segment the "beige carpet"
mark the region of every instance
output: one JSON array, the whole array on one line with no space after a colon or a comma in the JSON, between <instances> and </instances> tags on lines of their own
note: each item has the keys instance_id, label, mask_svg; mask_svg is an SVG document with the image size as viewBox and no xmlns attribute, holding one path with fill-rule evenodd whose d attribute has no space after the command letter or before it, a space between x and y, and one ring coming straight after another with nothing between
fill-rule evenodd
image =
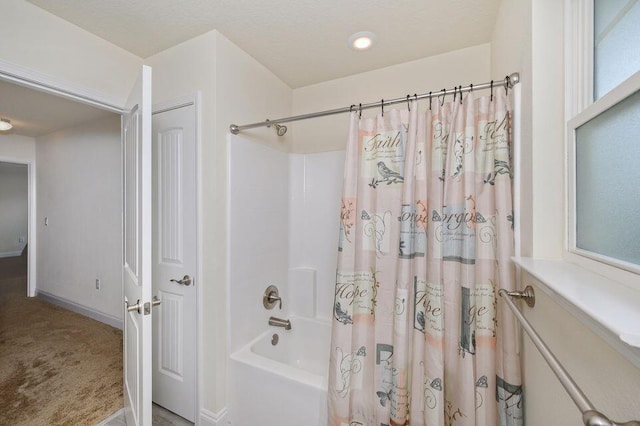
<instances>
[{"instance_id":1,"label":"beige carpet","mask_svg":"<svg viewBox=\"0 0 640 426\"><path fill-rule=\"evenodd\" d=\"M24 426L53 425L94 425L121 408L123 404L122 387L122 331L35 298L26 298L26 277L11 277L10 269L0 261L0 288L0 425Z\"/></svg>"}]
</instances>

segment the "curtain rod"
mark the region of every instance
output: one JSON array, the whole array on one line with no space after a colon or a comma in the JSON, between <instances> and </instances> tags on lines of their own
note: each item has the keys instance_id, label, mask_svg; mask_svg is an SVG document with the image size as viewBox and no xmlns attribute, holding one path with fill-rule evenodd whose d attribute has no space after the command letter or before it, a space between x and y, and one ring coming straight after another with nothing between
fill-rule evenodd
<instances>
[{"instance_id":1,"label":"curtain rod","mask_svg":"<svg viewBox=\"0 0 640 426\"><path fill-rule=\"evenodd\" d=\"M502 87L511 88L520 81L519 73L513 73L502 80L489 82L481 84L464 87L460 86L449 90L444 89L437 92L431 92L427 93L388 100L383 100L366 104L352 105L348 107L340 108L318 112L305 114L243 125L230 124L229 131L233 134L237 134L243 130L302 120L319 117L350 112L354 110L361 110L386 106L404 102L412 99L416 100L467 92L474 90L478 90L487 89L495 87Z\"/></svg>"},{"instance_id":2,"label":"curtain rod","mask_svg":"<svg viewBox=\"0 0 640 426\"><path fill-rule=\"evenodd\" d=\"M531 308L535 303L535 295L532 286L527 286L523 292L509 292L504 289L498 291L499 296L503 298L504 301L520 323L522 327L560 382L568 394L580 411L582 415L583 422L585 426L612 426L616 425L625 426L640 426L640 421L634 420L622 423L612 421L606 416L595 409L593 405L572 378L522 313L510 298L524 299Z\"/></svg>"}]
</instances>

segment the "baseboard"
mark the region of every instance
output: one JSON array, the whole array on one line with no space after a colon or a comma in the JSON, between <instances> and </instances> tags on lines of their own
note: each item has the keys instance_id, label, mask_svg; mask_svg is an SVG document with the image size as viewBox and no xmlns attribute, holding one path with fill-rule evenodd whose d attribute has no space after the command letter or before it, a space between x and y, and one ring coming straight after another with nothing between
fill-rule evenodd
<instances>
[{"instance_id":1,"label":"baseboard","mask_svg":"<svg viewBox=\"0 0 640 426\"><path fill-rule=\"evenodd\" d=\"M124 418L124 412L125 408L122 408L114 413L110 416L96 425L97 426L108 426L111 421L116 419L119 418ZM116 424L115 421L114 424Z\"/></svg>"},{"instance_id":2,"label":"baseboard","mask_svg":"<svg viewBox=\"0 0 640 426\"><path fill-rule=\"evenodd\" d=\"M20 251L6 252L0 252L0 258L10 257L14 257L21 256L22 252L22 250L18 250Z\"/></svg>"},{"instance_id":3,"label":"baseboard","mask_svg":"<svg viewBox=\"0 0 640 426\"><path fill-rule=\"evenodd\" d=\"M123 328L123 322L122 320L111 315L100 312L64 298L39 290L38 291L37 296L46 301L69 310L122 330Z\"/></svg>"},{"instance_id":4,"label":"baseboard","mask_svg":"<svg viewBox=\"0 0 640 426\"><path fill-rule=\"evenodd\" d=\"M226 406L216 413L210 411L205 409L201 409L200 413L199 426L226 426L230 424L230 420L227 424L228 418L228 410Z\"/></svg>"}]
</instances>

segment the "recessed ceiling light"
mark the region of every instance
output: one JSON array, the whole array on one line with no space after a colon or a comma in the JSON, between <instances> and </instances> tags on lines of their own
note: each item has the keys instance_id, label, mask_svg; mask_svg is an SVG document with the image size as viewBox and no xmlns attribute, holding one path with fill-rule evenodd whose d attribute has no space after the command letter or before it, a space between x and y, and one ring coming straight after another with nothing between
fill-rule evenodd
<instances>
[{"instance_id":1,"label":"recessed ceiling light","mask_svg":"<svg viewBox=\"0 0 640 426\"><path fill-rule=\"evenodd\" d=\"M0 131L7 131L11 129L12 129L13 126L8 119L0 118Z\"/></svg>"},{"instance_id":2,"label":"recessed ceiling light","mask_svg":"<svg viewBox=\"0 0 640 426\"><path fill-rule=\"evenodd\" d=\"M367 31L361 31L363 32L358 32L350 36L348 40L348 44L352 49L360 51L369 49L373 44L376 38L375 34L371 32Z\"/></svg>"}]
</instances>

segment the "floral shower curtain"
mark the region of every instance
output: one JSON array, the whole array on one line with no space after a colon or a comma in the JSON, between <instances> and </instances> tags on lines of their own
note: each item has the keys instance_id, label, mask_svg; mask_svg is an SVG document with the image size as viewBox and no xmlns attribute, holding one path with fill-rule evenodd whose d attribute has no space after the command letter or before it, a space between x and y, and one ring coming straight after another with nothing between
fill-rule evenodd
<instances>
[{"instance_id":1,"label":"floral shower curtain","mask_svg":"<svg viewBox=\"0 0 640 426\"><path fill-rule=\"evenodd\" d=\"M392 110L364 120L352 112L348 139L335 295L329 379L329 424L338 426L445 425L523 425L523 398L514 322L509 311L496 301L498 289L514 290L515 282L510 257L513 253L513 219L511 173L510 108L508 96L500 90L490 96L475 97L473 92L447 103L434 99L423 113L415 100L408 110Z\"/></svg>"}]
</instances>

